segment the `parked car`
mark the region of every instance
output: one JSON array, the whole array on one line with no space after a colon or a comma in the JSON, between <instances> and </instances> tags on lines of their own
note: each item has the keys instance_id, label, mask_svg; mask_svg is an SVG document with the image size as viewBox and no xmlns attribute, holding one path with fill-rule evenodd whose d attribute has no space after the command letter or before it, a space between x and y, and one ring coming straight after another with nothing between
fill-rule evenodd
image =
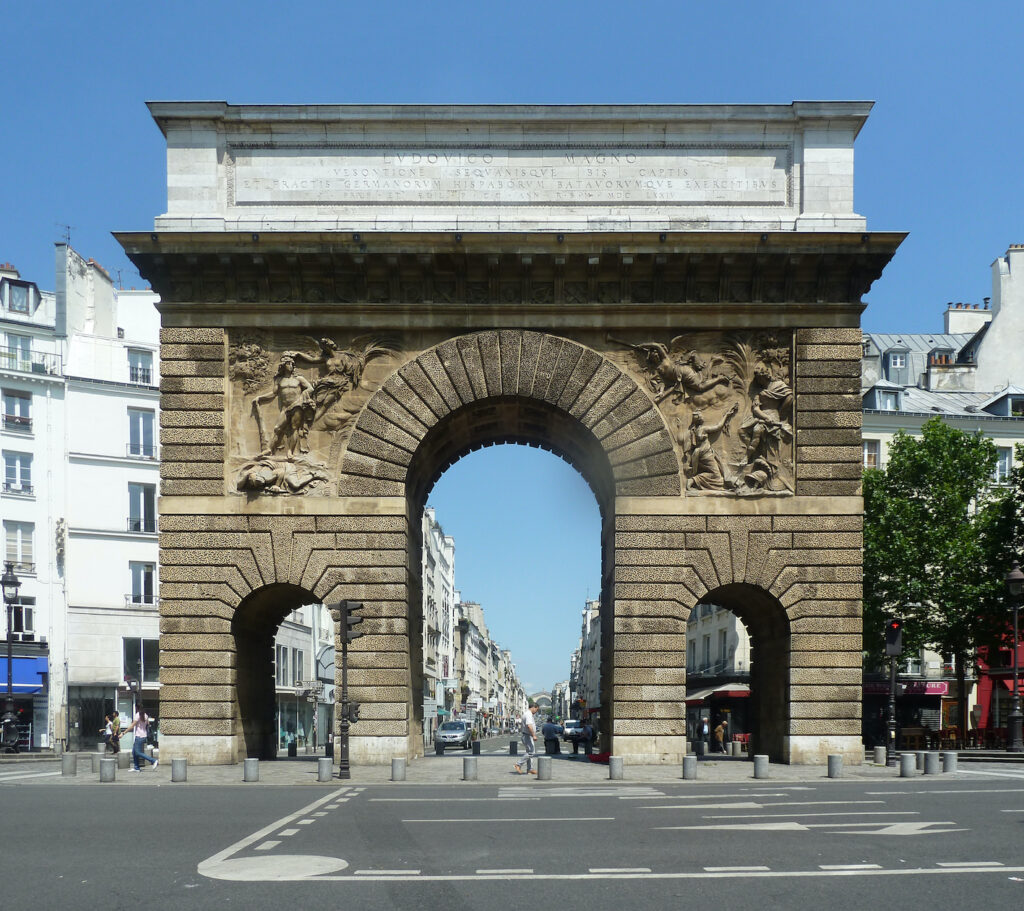
<instances>
[{"instance_id":1,"label":"parked car","mask_svg":"<svg viewBox=\"0 0 1024 911\"><path fill-rule=\"evenodd\" d=\"M564 723L563 727L562 740L565 742L574 742L582 736L583 723L578 719L567 719Z\"/></svg>"},{"instance_id":2,"label":"parked car","mask_svg":"<svg viewBox=\"0 0 1024 911\"><path fill-rule=\"evenodd\" d=\"M446 747L455 747L465 749L472 749L472 729L466 721L446 721L441 724L435 734L435 748L440 746L442 752Z\"/></svg>"}]
</instances>

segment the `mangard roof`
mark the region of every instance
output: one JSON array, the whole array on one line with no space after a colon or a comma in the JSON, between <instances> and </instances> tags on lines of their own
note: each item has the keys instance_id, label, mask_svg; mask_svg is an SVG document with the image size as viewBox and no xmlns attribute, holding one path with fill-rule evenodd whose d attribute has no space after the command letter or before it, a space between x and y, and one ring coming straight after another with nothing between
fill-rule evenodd
<instances>
[{"instance_id":1,"label":"mangard roof","mask_svg":"<svg viewBox=\"0 0 1024 911\"><path fill-rule=\"evenodd\" d=\"M865 337L870 337L882 352L894 349L900 350L917 351L926 353L938 348L948 348L958 351L974 337L975 333L958 333L954 334L934 333L865 333Z\"/></svg>"}]
</instances>

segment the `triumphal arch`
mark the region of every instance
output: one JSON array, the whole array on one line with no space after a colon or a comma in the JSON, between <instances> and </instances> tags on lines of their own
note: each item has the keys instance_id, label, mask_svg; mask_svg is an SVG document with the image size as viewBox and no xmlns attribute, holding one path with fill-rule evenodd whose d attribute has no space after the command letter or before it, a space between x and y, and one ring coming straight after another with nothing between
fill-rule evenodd
<instances>
[{"instance_id":1,"label":"triumphal arch","mask_svg":"<svg viewBox=\"0 0 1024 911\"><path fill-rule=\"evenodd\" d=\"M759 106L244 106L175 102L150 105L167 142L168 207L152 231L117 235L133 261L161 296L160 710L163 751L212 763L275 752L273 637L279 621L300 604L363 601L366 633L350 650L352 696L363 704L350 749L354 763L421 753L419 519L427 493L447 466L475 448L508 441L545 447L570 461L590 483L602 512L602 746L630 762L678 762L685 751L686 620L698 603L721 603L742 618L753 638L754 749L791 763L820 760L829 752L860 761L861 576L860 317L863 296L891 257L903 235L869 232L853 205L853 145L871 105L828 102Z\"/></svg>"}]
</instances>

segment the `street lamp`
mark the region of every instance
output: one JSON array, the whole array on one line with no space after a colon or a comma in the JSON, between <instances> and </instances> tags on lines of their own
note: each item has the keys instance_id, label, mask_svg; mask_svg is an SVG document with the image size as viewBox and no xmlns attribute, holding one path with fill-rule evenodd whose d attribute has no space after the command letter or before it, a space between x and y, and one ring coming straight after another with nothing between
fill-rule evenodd
<instances>
[{"instance_id":1,"label":"street lamp","mask_svg":"<svg viewBox=\"0 0 1024 911\"><path fill-rule=\"evenodd\" d=\"M1021 712L1018 651L1018 616L1024 590L1024 574L1021 570L1019 563L1015 561L1014 565L1005 580L1011 601L1013 614L1013 687L1011 709L1008 720L1008 750L1014 752L1024 752L1024 741L1022 741L1022 716Z\"/></svg>"},{"instance_id":2,"label":"street lamp","mask_svg":"<svg viewBox=\"0 0 1024 911\"><path fill-rule=\"evenodd\" d=\"M17 741L13 693L13 636L12 632L13 620L13 607L17 600L21 583L14 571L13 562L6 562L4 574L1 578L3 598L6 607L7 681L6 704L0 724L0 740L7 748L11 736L16 749Z\"/></svg>"}]
</instances>

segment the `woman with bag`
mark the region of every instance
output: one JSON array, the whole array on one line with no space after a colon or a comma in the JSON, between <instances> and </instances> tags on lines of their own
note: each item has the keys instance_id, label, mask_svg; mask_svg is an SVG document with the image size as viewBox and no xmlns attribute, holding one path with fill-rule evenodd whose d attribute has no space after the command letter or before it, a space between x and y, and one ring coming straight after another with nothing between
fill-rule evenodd
<instances>
[{"instance_id":1,"label":"woman with bag","mask_svg":"<svg viewBox=\"0 0 1024 911\"><path fill-rule=\"evenodd\" d=\"M140 762L144 760L152 764L155 770L159 762L145 753L145 745L148 738L150 719L141 702L137 707L130 729L134 736L132 751L133 771L141 772Z\"/></svg>"}]
</instances>

